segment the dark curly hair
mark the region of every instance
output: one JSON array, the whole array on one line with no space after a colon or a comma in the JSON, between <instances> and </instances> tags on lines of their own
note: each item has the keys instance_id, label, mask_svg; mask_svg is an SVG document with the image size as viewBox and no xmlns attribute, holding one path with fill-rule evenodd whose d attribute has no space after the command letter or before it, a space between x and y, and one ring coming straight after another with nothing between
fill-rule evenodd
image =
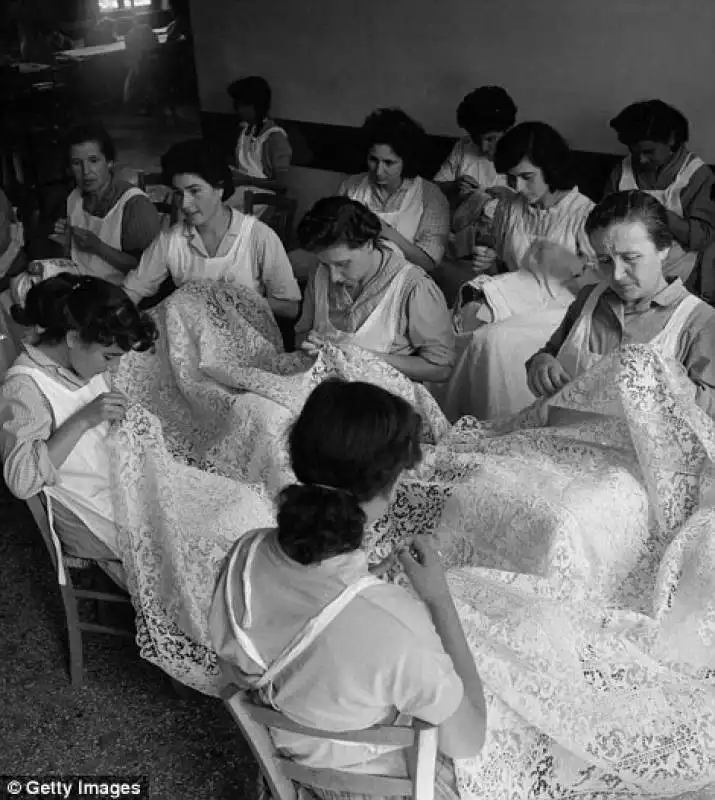
<instances>
[{"instance_id":1,"label":"dark curly hair","mask_svg":"<svg viewBox=\"0 0 715 800\"><path fill-rule=\"evenodd\" d=\"M226 200L232 195L234 190L232 176L226 159L221 153L219 148L213 147L203 140L199 139L192 139L173 145L164 155L161 160L162 172L167 185L171 186L176 175L183 174L191 174L199 176L214 188L219 188L223 190L222 199Z\"/></svg>"},{"instance_id":2,"label":"dark curly hair","mask_svg":"<svg viewBox=\"0 0 715 800\"><path fill-rule=\"evenodd\" d=\"M514 102L506 90L499 86L482 86L467 94L460 103L457 109L457 124L472 136L481 136L488 133L508 131L516 122L517 108Z\"/></svg>"},{"instance_id":3,"label":"dark curly hair","mask_svg":"<svg viewBox=\"0 0 715 800\"><path fill-rule=\"evenodd\" d=\"M256 112L256 124L260 127L269 113L271 102L271 87L263 77L257 76L247 76L231 83L226 89L234 104L253 106Z\"/></svg>"},{"instance_id":4,"label":"dark curly hair","mask_svg":"<svg viewBox=\"0 0 715 800\"><path fill-rule=\"evenodd\" d=\"M575 184L572 167L572 154L568 144L558 132L546 123L538 122L523 122L509 130L499 141L496 148L494 163L497 172L504 174L515 167L525 158L542 171L545 180L551 191L562 191L572 189Z\"/></svg>"},{"instance_id":5,"label":"dark curly hair","mask_svg":"<svg viewBox=\"0 0 715 800\"><path fill-rule=\"evenodd\" d=\"M71 128L67 135L66 140L67 153L74 146L90 142L95 142L104 156L108 161L116 161L116 146L113 139L104 127L97 123L90 122L81 124Z\"/></svg>"},{"instance_id":6,"label":"dark curly hair","mask_svg":"<svg viewBox=\"0 0 715 800\"><path fill-rule=\"evenodd\" d=\"M661 251L671 246L673 242L673 236L669 224L666 210L660 202L647 193L639 190L614 192L600 201L590 212L585 223L585 231L589 237L594 231L605 229L611 225L623 222L639 222L643 224L657 250Z\"/></svg>"},{"instance_id":7,"label":"dark curly hair","mask_svg":"<svg viewBox=\"0 0 715 800\"><path fill-rule=\"evenodd\" d=\"M154 322L147 316L140 313L134 304L120 287L99 278L88 276L79 276L65 272L34 285L28 292L24 307L15 304L11 310L12 318L21 326L35 326L39 328L36 344L57 344L71 331L77 332L81 341L87 344L99 344L105 346L116 346L126 352L130 350L144 351L152 346L158 335Z\"/></svg>"},{"instance_id":8,"label":"dark curly hair","mask_svg":"<svg viewBox=\"0 0 715 800\"><path fill-rule=\"evenodd\" d=\"M351 248L360 247L370 241L377 243L381 233L381 222L375 214L359 202L343 196L335 196L319 199L304 216L297 228L297 235L300 245L304 250L313 251L321 250L339 243L344 244Z\"/></svg>"},{"instance_id":9,"label":"dark curly hair","mask_svg":"<svg viewBox=\"0 0 715 800\"><path fill-rule=\"evenodd\" d=\"M389 493L403 470L413 468L421 459L420 435L421 421L416 411L404 400L372 384L329 379L313 390L289 434L289 451L292 468L300 484L288 486L280 493L278 501L278 542L289 557L304 565L313 564L338 555L352 552L361 546L366 518L361 504Z\"/></svg>"},{"instance_id":10,"label":"dark curly hair","mask_svg":"<svg viewBox=\"0 0 715 800\"><path fill-rule=\"evenodd\" d=\"M626 146L630 146L642 141L651 141L666 144L671 144L671 136L673 145L676 149L689 140L689 127L688 120L680 111L660 100L656 99L634 103L628 106L610 121L610 127L614 129L620 142Z\"/></svg>"},{"instance_id":11,"label":"dark curly hair","mask_svg":"<svg viewBox=\"0 0 715 800\"><path fill-rule=\"evenodd\" d=\"M375 145L388 145L403 162L402 175L407 178L412 178L418 175L425 141L425 131L420 125L399 108L384 108L372 112L366 119L362 126L361 133L365 148L368 152Z\"/></svg>"}]
</instances>

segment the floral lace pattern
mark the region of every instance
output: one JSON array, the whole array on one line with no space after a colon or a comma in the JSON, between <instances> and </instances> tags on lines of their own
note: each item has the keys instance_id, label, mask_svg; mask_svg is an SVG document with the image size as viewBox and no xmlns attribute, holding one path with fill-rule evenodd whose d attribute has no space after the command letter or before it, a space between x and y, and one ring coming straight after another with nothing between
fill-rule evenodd
<instances>
[{"instance_id":1,"label":"floral lace pattern","mask_svg":"<svg viewBox=\"0 0 715 800\"><path fill-rule=\"evenodd\" d=\"M331 375L378 383L413 403L424 420L424 461L400 481L387 515L373 526L364 543L372 560L385 556L398 541L418 531L432 531L447 567L450 586L486 690L489 712L487 742L480 756L455 764L461 796L466 800L680 798L711 800L715 794L715 482L711 465L715 446L713 423L695 406L691 383L649 346L631 346L607 358L548 402L539 402L510 420L488 424L466 417L451 429L428 393L364 350L327 345L317 358L282 352L278 331L264 301L244 289L198 284L183 287L154 312L162 336L154 354L131 354L122 363L114 382L136 402L113 438L117 516L125 565L139 617L142 654L176 678L214 695L221 679L206 633L206 619L218 567L233 540L246 531L272 523L272 496L292 478L285 451L285 431L314 386Z\"/></svg>"}]
</instances>

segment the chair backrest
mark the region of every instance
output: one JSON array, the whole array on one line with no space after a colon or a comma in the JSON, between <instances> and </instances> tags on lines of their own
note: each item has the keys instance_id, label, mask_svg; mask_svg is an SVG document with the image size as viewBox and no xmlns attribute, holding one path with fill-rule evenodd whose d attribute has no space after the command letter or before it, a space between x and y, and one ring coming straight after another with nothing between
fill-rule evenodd
<instances>
[{"instance_id":1,"label":"chair backrest","mask_svg":"<svg viewBox=\"0 0 715 800\"><path fill-rule=\"evenodd\" d=\"M137 186L149 196L157 210L162 220L162 228L166 229L178 221L180 209L180 198L173 192L172 188L166 185L161 173L147 173L143 171L137 171Z\"/></svg>"},{"instance_id":2,"label":"chair backrest","mask_svg":"<svg viewBox=\"0 0 715 800\"><path fill-rule=\"evenodd\" d=\"M52 529L48 514L42 501L40 493L27 499L26 503L41 534L43 540L48 550L59 585L63 586L67 584L67 579L61 545L59 539Z\"/></svg>"},{"instance_id":3,"label":"chair backrest","mask_svg":"<svg viewBox=\"0 0 715 800\"><path fill-rule=\"evenodd\" d=\"M248 693L231 684L221 694L230 713L240 728L260 766L274 800L297 800L298 793L294 782L303 786L373 796L408 796L416 800L434 800L434 789L438 736L438 729L415 720L412 727L382 725L363 730L346 732L324 731L301 726L275 710L256 704ZM413 767L413 779L368 775L339 770L307 767L279 755L268 729L290 732L316 738L377 745L397 745L409 750Z\"/></svg>"},{"instance_id":4,"label":"chair backrest","mask_svg":"<svg viewBox=\"0 0 715 800\"><path fill-rule=\"evenodd\" d=\"M260 206L267 206L274 210L267 222L276 232L286 248L290 249L297 206L297 201L293 198L281 193L254 192L248 189L244 194L244 213L253 214L255 209Z\"/></svg>"}]
</instances>

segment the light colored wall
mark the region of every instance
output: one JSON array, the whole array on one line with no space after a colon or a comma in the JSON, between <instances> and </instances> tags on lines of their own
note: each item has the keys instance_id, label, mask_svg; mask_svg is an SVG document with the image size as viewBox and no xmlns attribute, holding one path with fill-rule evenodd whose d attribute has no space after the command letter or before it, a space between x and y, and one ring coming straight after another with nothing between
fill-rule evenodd
<instances>
[{"instance_id":1,"label":"light colored wall","mask_svg":"<svg viewBox=\"0 0 715 800\"><path fill-rule=\"evenodd\" d=\"M659 97L681 109L691 121L693 150L715 163L715 63L715 0L269 0L191 0L201 104L206 111L230 111L225 85L245 74L263 74L274 87L274 115L297 120L357 126L376 106L399 105L424 124L430 134L458 135L454 111L463 94L479 84L496 83L506 87L520 108L520 119L540 119L555 125L576 148L606 152L621 151L607 121L631 101ZM335 176L314 170L302 171L301 207Z\"/></svg>"}]
</instances>

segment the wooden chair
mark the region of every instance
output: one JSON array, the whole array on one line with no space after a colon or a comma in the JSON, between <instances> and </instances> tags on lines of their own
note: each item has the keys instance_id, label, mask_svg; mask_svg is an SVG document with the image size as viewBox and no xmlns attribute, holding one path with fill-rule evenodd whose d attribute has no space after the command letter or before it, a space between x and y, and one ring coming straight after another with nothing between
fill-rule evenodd
<instances>
[{"instance_id":1,"label":"wooden chair","mask_svg":"<svg viewBox=\"0 0 715 800\"><path fill-rule=\"evenodd\" d=\"M99 569L95 561L67 556L63 553L60 541L51 529L46 511L39 494L26 501L45 544L48 550L63 601L68 635L70 677L73 688L81 686L84 678L82 632L104 633L133 638L133 633L127 630L107 625L85 621L80 618L78 600L90 599L101 603L105 602L131 604L130 596L126 594L103 592L74 587L70 573L71 569L87 571L91 569Z\"/></svg>"},{"instance_id":2,"label":"wooden chair","mask_svg":"<svg viewBox=\"0 0 715 800\"><path fill-rule=\"evenodd\" d=\"M266 222L278 235L286 249L290 249L293 236L293 230L298 201L282 193L261 193L247 190L244 195L244 213L249 214L254 214L254 210L259 206L267 206L271 209L271 213Z\"/></svg>"},{"instance_id":3,"label":"wooden chair","mask_svg":"<svg viewBox=\"0 0 715 800\"><path fill-rule=\"evenodd\" d=\"M137 184L139 189L148 194L154 205L162 218L165 227L169 227L177 222L179 218L180 205L180 201L171 188L165 184L162 173L148 173L141 170L137 172ZM159 193L160 199L155 200L152 196L152 188L166 190ZM166 199L167 193L170 199Z\"/></svg>"},{"instance_id":4,"label":"wooden chair","mask_svg":"<svg viewBox=\"0 0 715 800\"><path fill-rule=\"evenodd\" d=\"M433 800L438 737L438 728L416 721L412 727L380 725L364 730L341 733L307 728L293 722L275 710L254 703L248 694L233 684L224 689L221 696L231 715L238 724L256 759L274 800L299 800L300 796L294 782L309 788L319 788L368 795L407 796L417 800ZM307 767L278 755L268 728L324 739L330 739L356 743L399 745L411 749L414 766L414 779L357 774L339 770Z\"/></svg>"}]
</instances>

